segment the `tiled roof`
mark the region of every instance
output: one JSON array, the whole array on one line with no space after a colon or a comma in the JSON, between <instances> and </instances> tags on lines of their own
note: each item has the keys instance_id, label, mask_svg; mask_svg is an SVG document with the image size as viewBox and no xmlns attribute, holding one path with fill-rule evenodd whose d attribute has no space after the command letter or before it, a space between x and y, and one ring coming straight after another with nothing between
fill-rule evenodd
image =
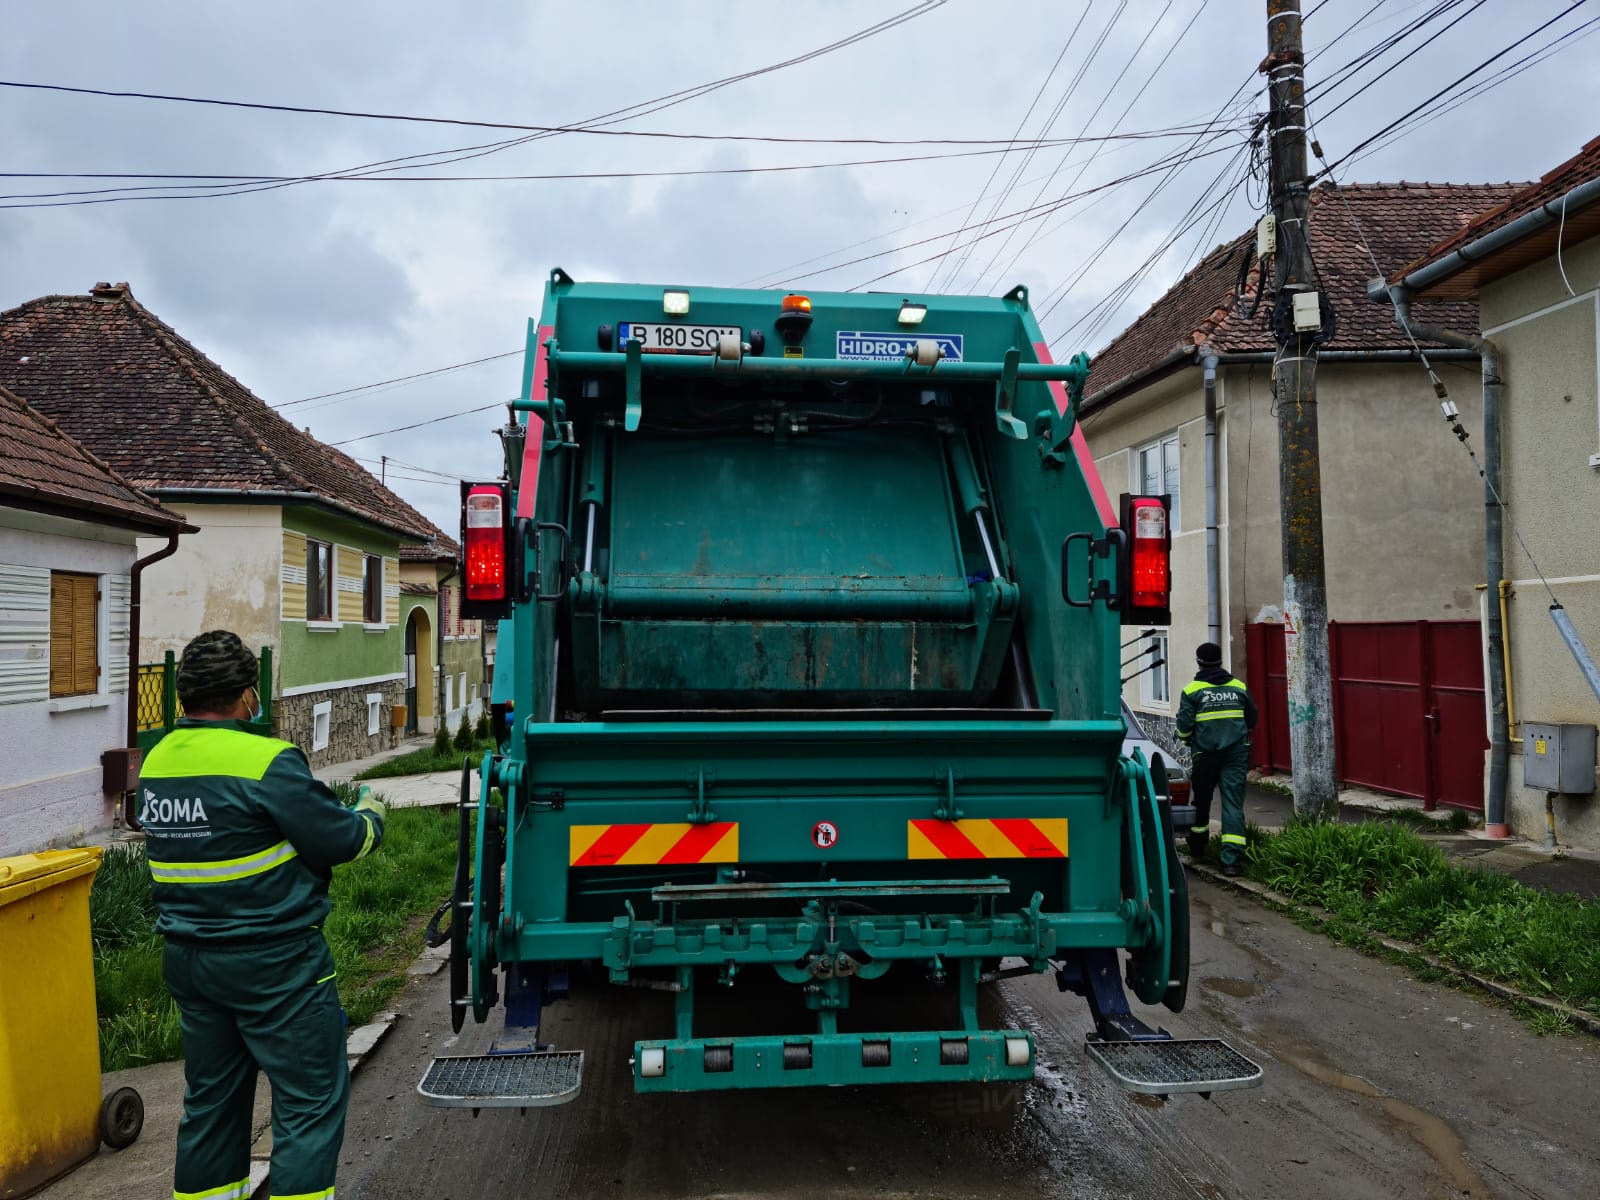
<instances>
[{"instance_id":1,"label":"tiled roof","mask_svg":"<svg viewBox=\"0 0 1600 1200\"><path fill-rule=\"evenodd\" d=\"M131 485L10 391L0 386L0 506L17 499L30 507L85 512L107 523L153 532L193 532L180 515L168 511Z\"/></svg>"},{"instance_id":2,"label":"tiled roof","mask_svg":"<svg viewBox=\"0 0 1600 1200\"><path fill-rule=\"evenodd\" d=\"M89 295L43 297L0 314L0 380L139 487L158 494L202 490L242 493L299 493L365 521L408 536L427 536L428 522L349 457L296 428L135 300L126 284L98 284Z\"/></svg>"},{"instance_id":3,"label":"tiled roof","mask_svg":"<svg viewBox=\"0 0 1600 1200\"><path fill-rule=\"evenodd\" d=\"M425 596L437 596L437 588L428 584L402 580L400 584L401 594Z\"/></svg>"},{"instance_id":4,"label":"tiled roof","mask_svg":"<svg viewBox=\"0 0 1600 1200\"><path fill-rule=\"evenodd\" d=\"M1391 350L1412 348L1387 307L1367 299L1365 283L1376 275L1366 242L1381 268L1410 260L1428 245L1468 224L1474 216L1504 201L1522 185L1449 185L1401 183L1345 186L1342 197L1327 185L1312 190L1310 234L1322 288L1338 315L1338 331L1323 350ZM1200 345L1209 344L1218 354L1268 352L1276 349L1270 323L1273 295L1269 289L1252 317L1246 314L1258 284L1253 231L1216 248L1092 360L1087 405L1106 402L1175 358L1193 360ZM1475 302L1419 303L1414 307L1419 321L1476 332L1477 314ZM1236 298L1240 268L1247 260L1251 263L1240 295Z\"/></svg>"},{"instance_id":5,"label":"tiled roof","mask_svg":"<svg viewBox=\"0 0 1600 1200\"><path fill-rule=\"evenodd\" d=\"M460 549L457 543L430 523L429 528L433 530L435 535L427 544L402 544L399 549L400 561L421 562L453 561L459 558Z\"/></svg>"},{"instance_id":6,"label":"tiled roof","mask_svg":"<svg viewBox=\"0 0 1600 1200\"><path fill-rule=\"evenodd\" d=\"M1537 182L1526 186L1419 255L1390 278L1396 280L1428 263L1443 257L1546 205L1558 204L1574 188L1600 177L1600 136L1589 142L1575 155L1546 174ZM1517 269L1533 259L1553 252L1559 237L1567 246L1600 233L1600 204L1591 203L1581 212L1576 206L1566 212L1566 229L1548 225L1531 236L1540 243L1531 252L1516 255L1509 269ZM1461 263L1461 272L1471 274L1476 284L1479 273L1471 263ZM1508 272L1502 269L1490 277L1497 277Z\"/></svg>"}]
</instances>

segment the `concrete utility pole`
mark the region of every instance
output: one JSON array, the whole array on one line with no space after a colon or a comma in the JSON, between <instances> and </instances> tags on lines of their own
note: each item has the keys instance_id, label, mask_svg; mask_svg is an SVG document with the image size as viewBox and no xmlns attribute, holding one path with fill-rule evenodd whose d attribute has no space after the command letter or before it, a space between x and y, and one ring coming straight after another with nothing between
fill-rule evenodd
<instances>
[{"instance_id":1,"label":"concrete utility pole","mask_svg":"<svg viewBox=\"0 0 1600 1200\"><path fill-rule=\"evenodd\" d=\"M1290 737L1296 815L1313 820L1332 819L1337 810L1330 665L1321 502L1316 386L1317 346L1322 336L1325 299L1317 294L1309 236L1309 203L1300 0L1267 0L1269 51L1260 68L1269 80L1270 184L1277 243L1277 295L1272 318L1278 354L1275 370L1275 391L1279 421L1280 509Z\"/></svg>"}]
</instances>

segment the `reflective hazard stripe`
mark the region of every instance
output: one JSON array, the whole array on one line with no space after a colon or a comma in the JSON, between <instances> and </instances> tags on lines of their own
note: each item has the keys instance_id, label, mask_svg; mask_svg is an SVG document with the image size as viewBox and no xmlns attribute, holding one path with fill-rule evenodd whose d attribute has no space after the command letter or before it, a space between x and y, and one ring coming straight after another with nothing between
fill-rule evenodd
<instances>
[{"instance_id":1,"label":"reflective hazard stripe","mask_svg":"<svg viewBox=\"0 0 1600 1200\"><path fill-rule=\"evenodd\" d=\"M1247 838L1243 835L1223 833L1220 838L1223 843L1242 845L1247 845Z\"/></svg>"},{"instance_id":2,"label":"reflective hazard stripe","mask_svg":"<svg viewBox=\"0 0 1600 1200\"><path fill-rule=\"evenodd\" d=\"M363 843L356 856L357 860L364 857L372 850L374 845L376 828L373 817L367 813L361 813L366 831Z\"/></svg>"},{"instance_id":3,"label":"reflective hazard stripe","mask_svg":"<svg viewBox=\"0 0 1600 1200\"><path fill-rule=\"evenodd\" d=\"M236 859L183 863L162 862L151 860L149 864L154 881L159 883L186 884L225 882L259 874L284 864L298 856L295 848L286 840L257 853Z\"/></svg>"},{"instance_id":4,"label":"reflective hazard stripe","mask_svg":"<svg viewBox=\"0 0 1600 1200\"><path fill-rule=\"evenodd\" d=\"M188 1192L173 1190L173 1200L248 1200L250 1192L248 1178L236 1182L200 1191Z\"/></svg>"},{"instance_id":5,"label":"reflective hazard stripe","mask_svg":"<svg viewBox=\"0 0 1600 1200\"><path fill-rule=\"evenodd\" d=\"M1205 833L1209 832L1209 825L1193 825L1190 832L1197 833Z\"/></svg>"},{"instance_id":6,"label":"reflective hazard stripe","mask_svg":"<svg viewBox=\"0 0 1600 1200\"><path fill-rule=\"evenodd\" d=\"M294 1194L272 1193L271 1200L332 1200L336 1194L333 1186L326 1189L314 1192L298 1193Z\"/></svg>"},{"instance_id":7,"label":"reflective hazard stripe","mask_svg":"<svg viewBox=\"0 0 1600 1200\"><path fill-rule=\"evenodd\" d=\"M1198 714L1195 719L1199 721L1207 721L1232 718L1243 719L1244 715L1244 709L1233 709L1215 710Z\"/></svg>"}]
</instances>

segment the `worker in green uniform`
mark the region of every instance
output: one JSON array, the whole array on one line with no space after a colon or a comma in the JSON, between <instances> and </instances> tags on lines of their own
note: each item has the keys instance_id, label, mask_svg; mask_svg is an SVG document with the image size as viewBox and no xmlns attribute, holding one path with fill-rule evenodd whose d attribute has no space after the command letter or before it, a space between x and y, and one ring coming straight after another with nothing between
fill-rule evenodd
<instances>
[{"instance_id":1,"label":"worker in green uniform","mask_svg":"<svg viewBox=\"0 0 1600 1200\"><path fill-rule=\"evenodd\" d=\"M199 635L185 648L177 671L177 691L186 714L150 753L141 769L139 806L160 932L165 935L164 978L180 1012L187 1088L178 1136L173 1200L228 1200L249 1197L251 1117L258 1070L264 1070L272 1084L271 1195L279 1200L332 1197L349 1093L344 1024L331 953L323 935L332 866L370 854L381 842L386 808L364 789L353 810L312 776L305 755L291 743L258 735L245 723L261 715L257 660L234 633L217 630Z\"/></svg>"},{"instance_id":2,"label":"worker in green uniform","mask_svg":"<svg viewBox=\"0 0 1600 1200\"><path fill-rule=\"evenodd\" d=\"M1204 855L1208 842L1212 793L1220 785L1222 797L1222 867L1226 876L1242 875L1245 838L1244 792L1250 757L1249 735L1257 720L1257 709L1244 683L1223 667L1220 646L1207 641L1196 648L1197 674L1183 691L1176 722L1177 735L1191 749L1191 792L1196 812L1188 843L1190 854L1197 859Z\"/></svg>"}]
</instances>

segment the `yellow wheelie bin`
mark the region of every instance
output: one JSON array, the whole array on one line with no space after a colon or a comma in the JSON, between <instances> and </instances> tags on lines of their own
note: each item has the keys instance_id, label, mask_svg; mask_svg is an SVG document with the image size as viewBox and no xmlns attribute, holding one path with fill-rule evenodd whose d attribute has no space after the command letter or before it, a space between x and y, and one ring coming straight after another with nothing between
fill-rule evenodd
<instances>
[{"instance_id":1,"label":"yellow wheelie bin","mask_svg":"<svg viewBox=\"0 0 1600 1200\"><path fill-rule=\"evenodd\" d=\"M120 1148L137 1138L144 1107L135 1091L123 1088L102 1101L88 893L104 852L98 846L0 858L0 1198L23 1196L95 1154L102 1139Z\"/></svg>"}]
</instances>

